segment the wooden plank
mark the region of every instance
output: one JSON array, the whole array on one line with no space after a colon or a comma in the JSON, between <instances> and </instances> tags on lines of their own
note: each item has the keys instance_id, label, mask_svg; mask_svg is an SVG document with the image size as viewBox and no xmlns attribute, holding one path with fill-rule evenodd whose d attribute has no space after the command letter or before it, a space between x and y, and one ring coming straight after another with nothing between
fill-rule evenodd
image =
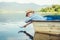
<instances>
[{"instance_id":1,"label":"wooden plank","mask_svg":"<svg viewBox=\"0 0 60 40\"><path fill-rule=\"evenodd\" d=\"M60 40L60 21L34 21L32 22L36 32L34 38L34 40Z\"/></svg>"}]
</instances>

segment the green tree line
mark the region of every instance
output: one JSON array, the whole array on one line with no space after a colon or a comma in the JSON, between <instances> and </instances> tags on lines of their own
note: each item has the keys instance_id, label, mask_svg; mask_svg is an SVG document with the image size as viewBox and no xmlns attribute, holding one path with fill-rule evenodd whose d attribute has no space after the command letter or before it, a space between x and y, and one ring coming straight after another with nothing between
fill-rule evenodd
<instances>
[{"instance_id":1,"label":"green tree line","mask_svg":"<svg viewBox=\"0 0 60 40\"><path fill-rule=\"evenodd\" d=\"M60 14L60 5L51 5L53 6L43 8L39 11L41 12L59 12Z\"/></svg>"}]
</instances>

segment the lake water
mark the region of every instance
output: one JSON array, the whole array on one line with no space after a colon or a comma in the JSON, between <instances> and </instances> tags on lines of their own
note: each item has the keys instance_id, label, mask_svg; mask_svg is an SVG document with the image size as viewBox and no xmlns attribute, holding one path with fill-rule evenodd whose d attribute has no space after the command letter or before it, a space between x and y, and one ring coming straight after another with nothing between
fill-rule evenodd
<instances>
[{"instance_id":1,"label":"lake water","mask_svg":"<svg viewBox=\"0 0 60 40\"><path fill-rule=\"evenodd\" d=\"M25 13L15 13L11 14L13 13L9 14L1 14L0 12L0 40L23 40L24 39L24 40L26 40L24 38L24 37L20 36L24 34L22 33L23 34L18 34L18 31L20 31L19 25L17 25L21 19L23 19L25 17ZM23 39L22 39L19 38L23 38Z\"/></svg>"}]
</instances>

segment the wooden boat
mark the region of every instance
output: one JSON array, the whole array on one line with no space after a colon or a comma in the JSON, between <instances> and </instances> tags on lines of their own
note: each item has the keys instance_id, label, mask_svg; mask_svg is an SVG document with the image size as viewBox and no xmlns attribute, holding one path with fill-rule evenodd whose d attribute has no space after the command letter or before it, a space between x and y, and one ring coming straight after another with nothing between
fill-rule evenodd
<instances>
[{"instance_id":1,"label":"wooden boat","mask_svg":"<svg viewBox=\"0 0 60 40\"><path fill-rule=\"evenodd\" d=\"M34 40L60 40L60 21L33 21L33 25L35 29L36 33L35 32Z\"/></svg>"}]
</instances>

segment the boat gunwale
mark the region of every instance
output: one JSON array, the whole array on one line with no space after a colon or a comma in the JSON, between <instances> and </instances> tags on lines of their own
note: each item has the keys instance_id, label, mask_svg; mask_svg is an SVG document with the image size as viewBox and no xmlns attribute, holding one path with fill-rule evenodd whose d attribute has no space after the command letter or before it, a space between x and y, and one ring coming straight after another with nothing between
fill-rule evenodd
<instances>
[{"instance_id":1,"label":"boat gunwale","mask_svg":"<svg viewBox=\"0 0 60 40\"><path fill-rule=\"evenodd\" d=\"M60 20L32 20L32 22L60 22Z\"/></svg>"}]
</instances>

